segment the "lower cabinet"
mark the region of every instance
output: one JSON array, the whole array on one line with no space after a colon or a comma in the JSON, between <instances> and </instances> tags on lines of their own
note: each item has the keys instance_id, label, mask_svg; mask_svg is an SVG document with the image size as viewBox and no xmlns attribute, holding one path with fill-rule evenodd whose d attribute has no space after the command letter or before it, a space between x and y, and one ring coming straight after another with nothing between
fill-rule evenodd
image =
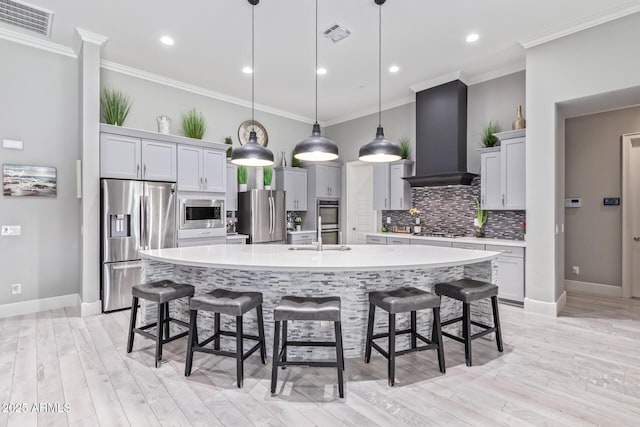
<instances>
[{"instance_id":1,"label":"lower cabinet","mask_svg":"<svg viewBox=\"0 0 640 427\"><path fill-rule=\"evenodd\" d=\"M228 245L246 245L246 238L227 238L226 243Z\"/></svg>"},{"instance_id":2,"label":"lower cabinet","mask_svg":"<svg viewBox=\"0 0 640 427\"><path fill-rule=\"evenodd\" d=\"M401 237L387 237L386 240L386 244L389 245L407 245L411 244L410 239Z\"/></svg>"},{"instance_id":3,"label":"lower cabinet","mask_svg":"<svg viewBox=\"0 0 640 427\"><path fill-rule=\"evenodd\" d=\"M428 240L420 239L410 239L410 244L415 245L425 245L429 246L446 247L452 247L452 243L447 241Z\"/></svg>"},{"instance_id":4,"label":"lower cabinet","mask_svg":"<svg viewBox=\"0 0 640 427\"><path fill-rule=\"evenodd\" d=\"M180 247L206 246L211 245L222 245L227 244L226 237L215 237L211 238L205 238L183 239L179 239L177 242L177 246Z\"/></svg>"},{"instance_id":5,"label":"lower cabinet","mask_svg":"<svg viewBox=\"0 0 640 427\"><path fill-rule=\"evenodd\" d=\"M310 231L308 232L304 232L292 234L289 233L287 236L287 243L295 245L309 245L313 243L316 239L316 231Z\"/></svg>"},{"instance_id":6,"label":"lower cabinet","mask_svg":"<svg viewBox=\"0 0 640 427\"><path fill-rule=\"evenodd\" d=\"M367 244L387 245L387 238L385 237L377 236L367 235Z\"/></svg>"}]
</instances>

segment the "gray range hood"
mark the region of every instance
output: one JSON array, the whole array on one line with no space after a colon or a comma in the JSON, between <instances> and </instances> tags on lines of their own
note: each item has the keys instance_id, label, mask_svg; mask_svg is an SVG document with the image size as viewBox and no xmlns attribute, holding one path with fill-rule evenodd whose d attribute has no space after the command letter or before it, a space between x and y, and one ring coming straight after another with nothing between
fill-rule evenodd
<instances>
[{"instance_id":1,"label":"gray range hood","mask_svg":"<svg viewBox=\"0 0 640 427\"><path fill-rule=\"evenodd\" d=\"M413 187L459 185L470 185L472 181L477 175L467 172L467 86L459 80L451 82L418 92L416 96L416 176L403 178Z\"/></svg>"}]
</instances>

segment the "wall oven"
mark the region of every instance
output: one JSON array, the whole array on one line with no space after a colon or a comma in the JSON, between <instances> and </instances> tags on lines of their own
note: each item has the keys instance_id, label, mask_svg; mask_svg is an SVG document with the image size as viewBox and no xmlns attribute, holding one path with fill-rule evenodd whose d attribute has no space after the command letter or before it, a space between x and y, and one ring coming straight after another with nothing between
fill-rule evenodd
<instances>
[{"instance_id":1,"label":"wall oven","mask_svg":"<svg viewBox=\"0 0 640 427\"><path fill-rule=\"evenodd\" d=\"M185 198L179 199L179 230L215 228L225 228L225 216L224 199L206 198Z\"/></svg>"},{"instance_id":2,"label":"wall oven","mask_svg":"<svg viewBox=\"0 0 640 427\"><path fill-rule=\"evenodd\" d=\"M339 201L335 200L317 200L317 210L318 214L322 219L322 230L338 230L340 227L339 221L340 223Z\"/></svg>"}]
</instances>

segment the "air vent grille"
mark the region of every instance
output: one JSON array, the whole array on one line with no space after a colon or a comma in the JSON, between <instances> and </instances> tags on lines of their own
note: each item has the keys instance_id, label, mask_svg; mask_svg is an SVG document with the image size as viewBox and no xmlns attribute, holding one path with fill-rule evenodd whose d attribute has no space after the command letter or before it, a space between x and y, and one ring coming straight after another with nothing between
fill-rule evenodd
<instances>
[{"instance_id":1,"label":"air vent grille","mask_svg":"<svg viewBox=\"0 0 640 427\"><path fill-rule=\"evenodd\" d=\"M52 22L53 12L30 5L26 3L9 0L0 0L0 21L12 25L43 35L49 36Z\"/></svg>"},{"instance_id":2,"label":"air vent grille","mask_svg":"<svg viewBox=\"0 0 640 427\"><path fill-rule=\"evenodd\" d=\"M348 37L352 33L347 28L342 26L338 24L333 24L322 32L325 37L331 40L336 43Z\"/></svg>"}]
</instances>

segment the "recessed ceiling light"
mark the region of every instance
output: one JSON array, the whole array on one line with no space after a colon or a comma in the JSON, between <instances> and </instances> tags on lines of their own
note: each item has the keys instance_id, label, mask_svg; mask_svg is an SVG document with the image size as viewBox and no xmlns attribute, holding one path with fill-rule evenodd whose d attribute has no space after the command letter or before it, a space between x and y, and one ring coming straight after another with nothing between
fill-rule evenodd
<instances>
[{"instance_id":1,"label":"recessed ceiling light","mask_svg":"<svg viewBox=\"0 0 640 427\"><path fill-rule=\"evenodd\" d=\"M393 73L397 73L400 70L398 66L396 65L394 65L389 68L389 72Z\"/></svg>"},{"instance_id":2,"label":"recessed ceiling light","mask_svg":"<svg viewBox=\"0 0 640 427\"><path fill-rule=\"evenodd\" d=\"M467 43L473 43L479 40L479 35L475 33L471 33L465 39Z\"/></svg>"},{"instance_id":3,"label":"recessed ceiling light","mask_svg":"<svg viewBox=\"0 0 640 427\"><path fill-rule=\"evenodd\" d=\"M317 69L317 74L319 75L323 75L327 74L327 70L326 69L321 67Z\"/></svg>"},{"instance_id":4,"label":"recessed ceiling light","mask_svg":"<svg viewBox=\"0 0 640 427\"><path fill-rule=\"evenodd\" d=\"M164 45L170 46L174 45L174 41L171 37L167 36L163 36L160 40Z\"/></svg>"},{"instance_id":5,"label":"recessed ceiling light","mask_svg":"<svg viewBox=\"0 0 640 427\"><path fill-rule=\"evenodd\" d=\"M253 71L251 67L250 67L247 66L242 69L243 73L247 74L251 74Z\"/></svg>"}]
</instances>

